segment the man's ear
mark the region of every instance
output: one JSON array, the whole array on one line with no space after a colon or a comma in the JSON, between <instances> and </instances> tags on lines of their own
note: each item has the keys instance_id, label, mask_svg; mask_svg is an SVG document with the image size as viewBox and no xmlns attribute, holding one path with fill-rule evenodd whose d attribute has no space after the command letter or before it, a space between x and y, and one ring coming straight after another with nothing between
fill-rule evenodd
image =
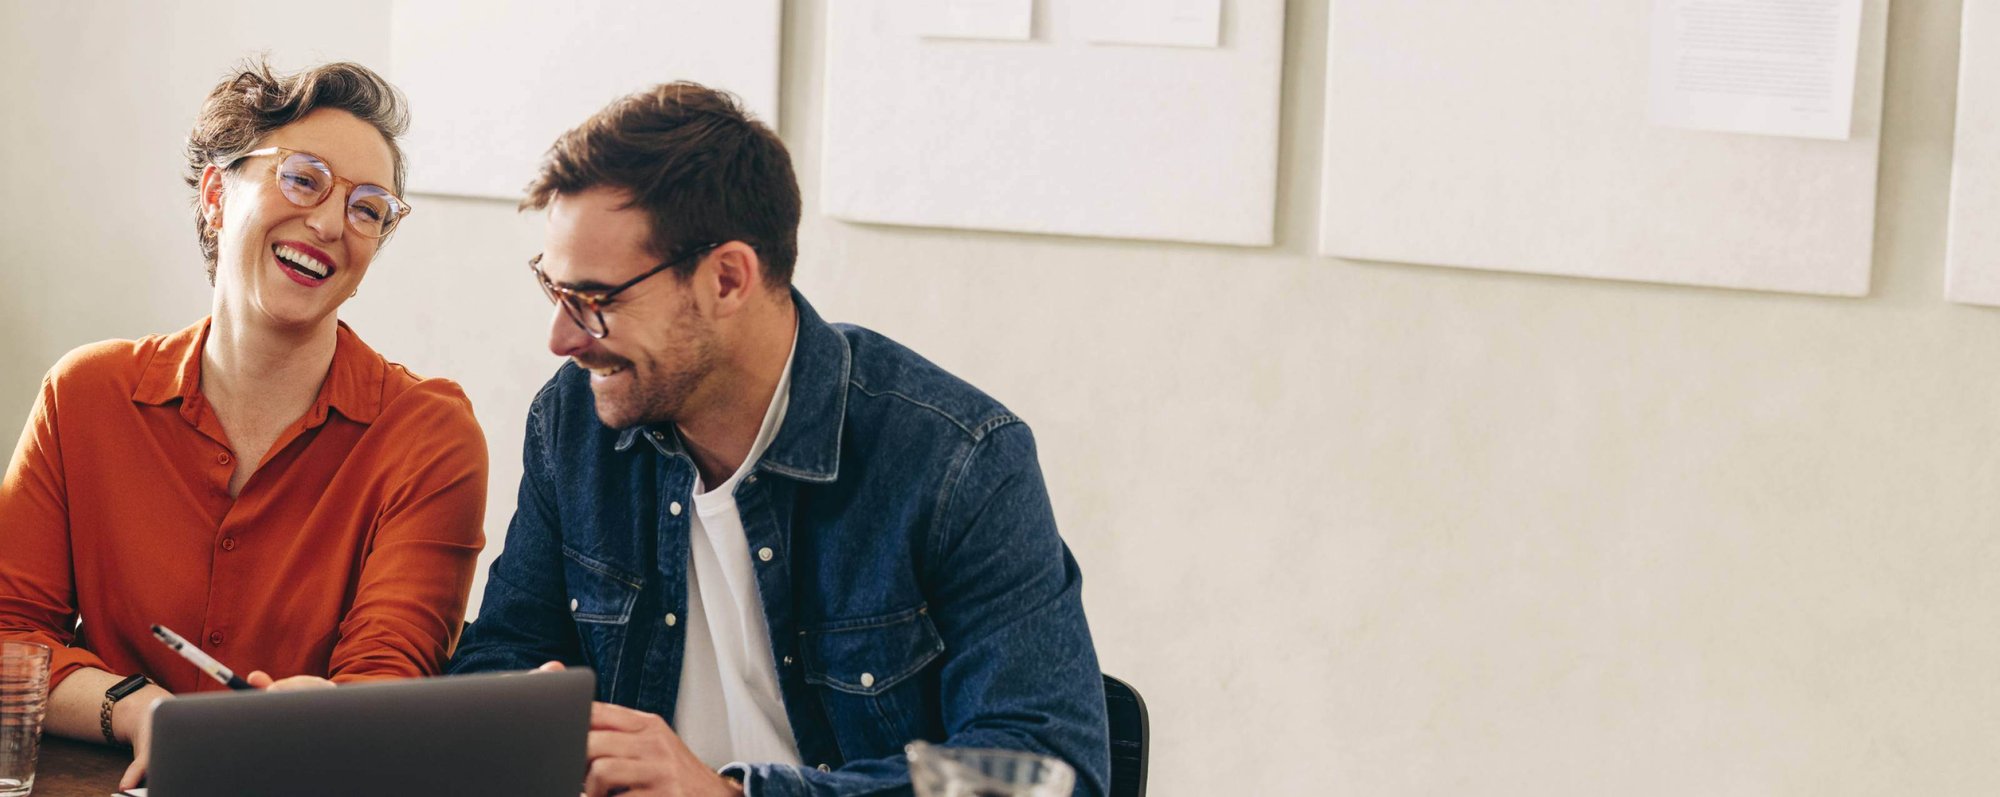
<instances>
[{"instance_id":1,"label":"man's ear","mask_svg":"<svg viewBox=\"0 0 2000 797\"><path fill-rule=\"evenodd\" d=\"M718 247L706 257L714 263L718 288L716 312L719 317L733 314L747 304L750 298L758 293L763 280L764 264L755 249L742 241L730 241Z\"/></svg>"}]
</instances>

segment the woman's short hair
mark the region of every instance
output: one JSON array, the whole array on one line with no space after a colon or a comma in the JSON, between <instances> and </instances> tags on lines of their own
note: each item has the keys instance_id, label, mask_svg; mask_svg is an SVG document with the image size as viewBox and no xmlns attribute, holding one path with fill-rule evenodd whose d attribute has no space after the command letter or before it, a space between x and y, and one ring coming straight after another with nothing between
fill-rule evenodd
<instances>
[{"instance_id":1,"label":"woman's short hair","mask_svg":"<svg viewBox=\"0 0 2000 797\"><path fill-rule=\"evenodd\" d=\"M352 62L334 62L289 73L275 73L265 59L245 60L209 92L185 145L185 183L199 191L201 176L206 166L225 164L254 149L267 135L321 108L340 108L372 126L382 134L393 157L395 193L402 194L407 166L397 140L408 127L407 103L399 91L374 71ZM211 286L216 277L218 244L204 216L199 195L195 196L195 225Z\"/></svg>"}]
</instances>

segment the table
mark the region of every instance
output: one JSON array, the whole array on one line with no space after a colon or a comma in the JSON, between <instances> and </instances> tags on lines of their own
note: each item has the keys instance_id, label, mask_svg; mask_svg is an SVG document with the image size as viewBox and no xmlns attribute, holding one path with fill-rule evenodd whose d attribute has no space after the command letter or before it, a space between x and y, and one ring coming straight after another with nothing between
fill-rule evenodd
<instances>
[{"instance_id":1,"label":"table","mask_svg":"<svg viewBox=\"0 0 2000 797\"><path fill-rule=\"evenodd\" d=\"M45 733L42 738L33 797L106 797L116 792L119 779L131 761L130 750L54 737Z\"/></svg>"}]
</instances>

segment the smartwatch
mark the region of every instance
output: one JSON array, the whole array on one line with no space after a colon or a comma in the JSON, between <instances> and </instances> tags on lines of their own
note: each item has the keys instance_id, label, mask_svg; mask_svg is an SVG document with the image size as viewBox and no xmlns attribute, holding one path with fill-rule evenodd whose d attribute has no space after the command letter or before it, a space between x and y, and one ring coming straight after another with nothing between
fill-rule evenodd
<instances>
[{"instance_id":1,"label":"smartwatch","mask_svg":"<svg viewBox=\"0 0 2000 797\"><path fill-rule=\"evenodd\" d=\"M113 732L112 723L113 708L117 702L147 686L150 682L144 675L134 674L120 681L105 692L100 712L101 730L107 744L112 745L118 744Z\"/></svg>"}]
</instances>

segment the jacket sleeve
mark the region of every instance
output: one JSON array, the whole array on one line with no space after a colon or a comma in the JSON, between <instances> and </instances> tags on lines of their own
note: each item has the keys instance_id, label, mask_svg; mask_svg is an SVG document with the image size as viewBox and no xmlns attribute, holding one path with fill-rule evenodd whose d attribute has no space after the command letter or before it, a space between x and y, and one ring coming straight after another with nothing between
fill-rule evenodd
<instances>
[{"instance_id":1,"label":"jacket sleeve","mask_svg":"<svg viewBox=\"0 0 2000 797\"><path fill-rule=\"evenodd\" d=\"M978 439L951 471L938 523L927 542L925 586L930 612L945 643L940 680L946 746L1028 751L1062 759L1076 771L1076 795L1105 795L1110 768L1109 739L1102 679L1082 604L1080 572L1056 528L1030 430L1014 420ZM742 780L751 797L895 795L910 793L907 761L900 754L894 758L850 761L833 771L773 764L731 764L723 772Z\"/></svg>"},{"instance_id":2,"label":"jacket sleeve","mask_svg":"<svg viewBox=\"0 0 2000 797\"><path fill-rule=\"evenodd\" d=\"M553 379L531 405L523 444L523 473L518 491L517 506L508 528L503 550L490 569L478 619L468 626L460 646L447 669L452 674L531 669L553 660L574 666L585 663L573 619L568 611L562 565L560 524L550 492L555 467L552 458Z\"/></svg>"}]
</instances>

